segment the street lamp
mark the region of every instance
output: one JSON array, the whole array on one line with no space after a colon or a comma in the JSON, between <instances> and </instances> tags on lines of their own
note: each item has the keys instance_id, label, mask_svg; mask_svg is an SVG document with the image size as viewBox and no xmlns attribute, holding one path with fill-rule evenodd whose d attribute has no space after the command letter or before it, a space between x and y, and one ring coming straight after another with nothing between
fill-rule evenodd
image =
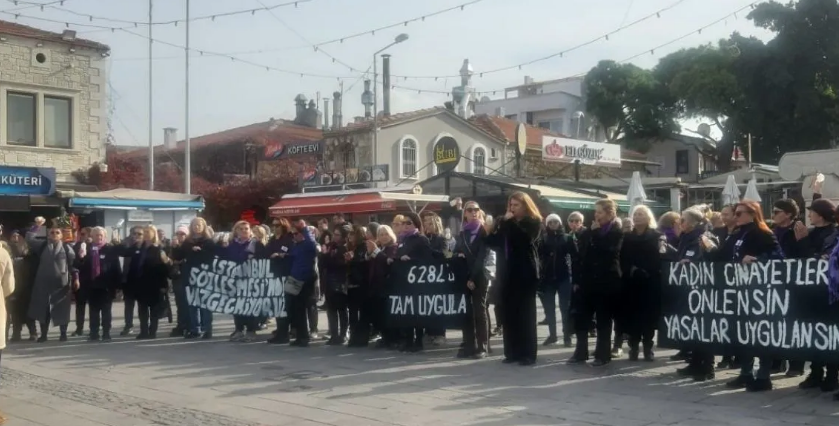
<instances>
[{"instance_id":1,"label":"street lamp","mask_svg":"<svg viewBox=\"0 0 839 426\"><path fill-rule=\"evenodd\" d=\"M577 122L576 136L578 140L581 138L581 124L586 115L581 111L576 111L573 115ZM579 183L580 180L581 164L579 158L574 160L574 180Z\"/></svg>"},{"instance_id":2,"label":"street lamp","mask_svg":"<svg viewBox=\"0 0 839 426\"><path fill-rule=\"evenodd\" d=\"M401 33L395 37L394 41L381 49L375 52L373 56L374 79L373 80L374 84L373 95L373 116L374 126L373 149L372 153L373 157L373 163L375 163L375 157L377 153L378 137L378 111L377 107L378 99L378 82L377 65L378 61L377 59L378 55L393 46L408 40L409 35L405 33Z\"/></svg>"}]
</instances>

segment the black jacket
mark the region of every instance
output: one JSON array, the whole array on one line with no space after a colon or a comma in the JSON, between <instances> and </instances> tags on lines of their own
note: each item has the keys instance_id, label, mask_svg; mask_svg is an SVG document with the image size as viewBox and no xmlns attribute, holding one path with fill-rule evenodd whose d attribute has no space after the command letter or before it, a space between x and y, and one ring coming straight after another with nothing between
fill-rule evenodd
<instances>
[{"instance_id":1,"label":"black jacket","mask_svg":"<svg viewBox=\"0 0 839 426\"><path fill-rule=\"evenodd\" d=\"M440 235L432 234L427 236L432 253L432 257L436 260L445 260L446 258L445 253L447 249L448 245L446 239Z\"/></svg>"},{"instance_id":2,"label":"black jacket","mask_svg":"<svg viewBox=\"0 0 839 426\"><path fill-rule=\"evenodd\" d=\"M165 290L168 288L169 268L162 260L161 254L163 250L160 246L152 245L145 245L141 247L133 246L120 248L122 255L126 258L124 264L126 281L125 290L139 302L149 305L155 305L161 301L166 294Z\"/></svg>"},{"instance_id":3,"label":"black jacket","mask_svg":"<svg viewBox=\"0 0 839 426\"><path fill-rule=\"evenodd\" d=\"M412 260L430 260L434 259L434 254L429 242L428 238L424 235L418 233L404 237L398 244L397 247L396 260L399 261L402 256L407 256Z\"/></svg>"},{"instance_id":4,"label":"black jacket","mask_svg":"<svg viewBox=\"0 0 839 426\"><path fill-rule=\"evenodd\" d=\"M322 290L325 294L336 293L342 293L346 294L348 290L348 263L344 255L348 252L345 244L337 244L333 242L327 246L327 252L323 253L320 274L320 283Z\"/></svg>"},{"instance_id":5,"label":"black jacket","mask_svg":"<svg viewBox=\"0 0 839 426\"><path fill-rule=\"evenodd\" d=\"M752 256L762 261L773 259L779 259L783 258L783 254L775 236L773 233L760 230L754 223L751 223L740 227L735 239L732 256L730 259L721 259L719 260L734 262L741 262L745 256Z\"/></svg>"},{"instance_id":6,"label":"black jacket","mask_svg":"<svg viewBox=\"0 0 839 426\"><path fill-rule=\"evenodd\" d=\"M107 243L98 250L100 274L95 278L93 276L93 261L94 251L88 246L85 258L76 257L76 268L79 272L80 290L107 290L114 291L120 287L122 276L122 272L120 260L120 255L122 252L122 248Z\"/></svg>"},{"instance_id":7,"label":"black jacket","mask_svg":"<svg viewBox=\"0 0 839 426\"><path fill-rule=\"evenodd\" d=\"M487 244L495 249L498 258L504 260L497 262L500 268L504 269L496 274L502 282L503 291L520 291L524 290L535 294L540 279L539 242L541 238L542 223L537 219L526 217L520 220L510 219L500 219L496 224L493 232L486 237Z\"/></svg>"},{"instance_id":8,"label":"black jacket","mask_svg":"<svg viewBox=\"0 0 839 426\"><path fill-rule=\"evenodd\" d=\"M370 261L367 256L366 244L359 244L353 251L353 256L349 263L349 267L348 288L365 288L369 285L370 273Z\"/></svg>"},{"instance_id":9,"label":"black jacket","mask_svg":"<svg viewBox=\"0 0 839 426\"><path fill-rule=\"evenodd\" d=\"M577 283L585 290L589 292L612 294L619 292L621 287L622 273L621 269L620 256L624 238L624 234L619 223L613 222L607 231L601 228L589 231L589 240L588 247L583 255L583 281Z\"/></svg>"},{"instance_id":10,"label":"black jacket","mask_svg":"<svg viewBox=\"0 0 839 426\"><path fill-rule=\"evenodd\" d=\"M709 253L719 253L719 246L717 238L713 233L706 231L705 227L701 226L697 226L693 231L680 234L679 244L675 258L675 261L688 260L692 262L699 262L705 260L710 260L713 256ZM717 247L709 252L702 247L701 240L703 236L711 240L714 244Z\"/></svg>"},{"instance_id":11,"label":"black jacket","mask_svg":"<svg viewBox=\"0 0 839 426\"><path fill-rule=\"evenodd\" d=\"M470 238L473 236L465 231L461 231L456 238L456 244L453 253L453 258L457 258L459 254L463 254L465 258L470 280L476 283L486 283L489 279L485 263L490 250L485 243L486 231L481 227L473 240Z\"/></svg>"},{"instance_id":12,"label":"black jacket","mask_svg":"<svg viewBox=\"0 0 839 426\"><path fill-rule=\"evenodd\" d=\"M583 280L583 270L584 264L583 260L590 243L590 231L586 228L581 228L579 231L570 233L569 237L571 261L571 280L572 284L580 284Z\"/></svg>"},{"instance_id":13,"label":"black jacket","mask_svg":"<svg viewBox=\"0 0 839 426\"><path fill-rule=\"evenodd\" d=\"M574 250L572 240L562 230L554 231L547 229L544 233L541 241L540 248L541 277L543 282L560 283L570 280L570 267L569 263L572 250Z\"/></svg>"},{"instance_id":14,"label":"black jacket","mask_svg":"<svg viewBox=\"0 0 839 426\"><path fill-rule=\"evenodd\" d=\"M272 264L279 276L286 276L290 275L292 262L292 258L289 255L293 246L296 244L291 233L287 233L278 238L271 238L265 248L266 256L269 257L274 254L286 254L286 257L276 257L272 260Z\"/></svg>"},{"instance_id":15,"label":"black jacket","mask_svg":"<svg viewBox=\"0 0 839 426\"><path fill-rule=\"evenodd\" d=\"M630 232L625 234L621 254L621 266L624 282L629 288L639 284L647 285L651 283L660 284L661 266L661 249L665 242L662 234L652 229L648 229L643 233Z\"/></svg>"}]
</instances>

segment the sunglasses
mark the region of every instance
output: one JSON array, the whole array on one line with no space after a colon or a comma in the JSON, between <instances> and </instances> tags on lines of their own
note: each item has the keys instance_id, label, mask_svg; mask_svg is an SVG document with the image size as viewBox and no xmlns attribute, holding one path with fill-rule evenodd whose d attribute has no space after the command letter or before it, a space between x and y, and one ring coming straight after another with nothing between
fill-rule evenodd
<instances>
[{"instance_id":1,"label":"sunglasses","mask_svg":"<svg viewBox=\"0 0 839 426\"><path fill-rule=\"evenodd\" d=\"M467 212L472 213L480 211L480 209L476 208L468 208L464 210Z\"/></svg>"}]
</instances>

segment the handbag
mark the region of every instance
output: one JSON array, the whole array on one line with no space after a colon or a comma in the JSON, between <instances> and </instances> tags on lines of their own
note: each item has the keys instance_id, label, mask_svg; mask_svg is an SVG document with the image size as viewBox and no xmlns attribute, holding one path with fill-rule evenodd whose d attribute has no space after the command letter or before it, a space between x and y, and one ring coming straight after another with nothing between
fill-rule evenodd
<instances>
[{"instance_id":1,"label":"handbag","mask_svg":"<svg viewBox=\"0 0 839 426\"><path fill-rule=\"evenodd\" d=\"M301 292L304 282L295 278L291 276L286 276L284 283L284 293L296 296Z\"/></svg>"}]
</instances>

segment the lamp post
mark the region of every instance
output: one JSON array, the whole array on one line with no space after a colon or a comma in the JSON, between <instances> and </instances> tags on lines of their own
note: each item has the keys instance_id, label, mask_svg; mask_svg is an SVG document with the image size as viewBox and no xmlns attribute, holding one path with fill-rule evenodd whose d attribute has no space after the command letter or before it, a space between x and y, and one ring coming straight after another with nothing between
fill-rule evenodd
<instances>
[{"instance_id":1,"label":"lamp post","mask_svg":"<svg viewBox=\"0 0 839 426\"><path fill-rule=\"evenodd\" d=\"M401 33L395 37L394 41L381 49L374 53L373 58L374 77L373 82L374 87L373 90L373 122L374 126L373 143L373 149L372 153L373 159L372 164L376 162L375 158L378 146L378 112L377 108L378 102L377 59L378 55L393 46L408 40L409 36L405 33Z\"/></svg>"},{"instance_id":2,"label":"lamp post","mask_svg":"<svg viewBox=\"0 0 839 426\"><path fill-rule=\"evenodd\" d=\"M582 122L586 115L581 111L576 111L573 116L577 121L576 136L579 141L581 137L581 128ZM581 165L579 159L574 159L574 177L575 181L579 182L580 180Z\"/></svg>"}]
</instances>

